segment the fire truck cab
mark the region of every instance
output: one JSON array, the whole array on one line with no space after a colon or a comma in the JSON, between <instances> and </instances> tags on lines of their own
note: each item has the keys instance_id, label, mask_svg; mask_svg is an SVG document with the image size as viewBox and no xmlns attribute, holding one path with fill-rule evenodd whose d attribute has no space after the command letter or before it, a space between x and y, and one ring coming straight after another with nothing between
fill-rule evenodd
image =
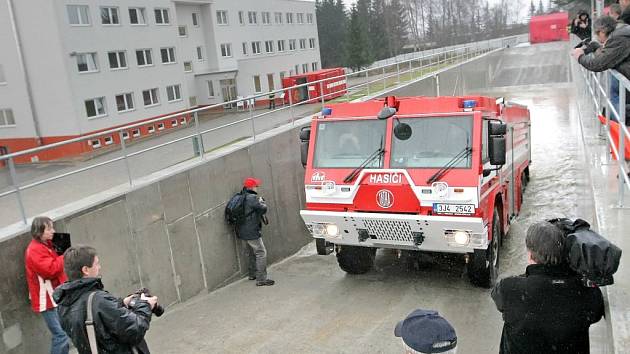
<instances>
[{"instance_id":1,"label":"fire truck cab","mask_svg":"<svg viewBox=\"0 0 630 354\"><path fill-rule=\"evenodd\" d=\"M521 208L523 191L528 180L531 149L529 111L526 107L483 96L445 97L390 97L363 102L327 105L300 133L302 162L305 167L305 184L306 204L300 215L315 239L319 254L330 254L334 248L340 268L354 275L371 270L377 248L458 254L465 258L470 281L480 286L492 286L497 278L498 257L502 238L508 231L511 219Z\"/></svg>"}]
</instances>

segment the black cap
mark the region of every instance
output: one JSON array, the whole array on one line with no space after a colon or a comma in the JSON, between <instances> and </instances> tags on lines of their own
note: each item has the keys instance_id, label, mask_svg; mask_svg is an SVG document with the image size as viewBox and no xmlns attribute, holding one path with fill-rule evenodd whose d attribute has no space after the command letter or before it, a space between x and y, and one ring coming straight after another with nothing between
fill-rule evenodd
<instances>
[{"instance_id":1,"label":"black cap","mask_svg":"<svg viewBox=\"0 0 630 354\"><path fill-rule=\"evenodd\" d=\"M436 311L417 309L407 316L404 320L399 322L395 328L395 335L402 338L405 344L414 350L425 353L441 353L455 348L457 343L457 339L454 328L442 317Z\"/></svg>"}]
</instances>

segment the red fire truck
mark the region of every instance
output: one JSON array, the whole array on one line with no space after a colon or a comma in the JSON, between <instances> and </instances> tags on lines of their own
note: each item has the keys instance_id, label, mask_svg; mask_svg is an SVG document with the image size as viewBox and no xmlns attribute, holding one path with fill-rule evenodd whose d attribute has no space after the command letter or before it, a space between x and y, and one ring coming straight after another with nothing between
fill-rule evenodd
<instances>
[{"instance_id":1,"label":"red fire truck","mask_svg":"<svg viewBox=\"0 0 630 354\"><path fill-rule=\"evenodd\" d=\"M499 251L502 238L508 231L512 217L518 214L521 207L523 190L528 180L531 149L529 110L525 107L493 98L477 96L455 97L412 97L398 98L393 96L359 103L344 103L326 106L300 133L302 162L306 169L305 180L306 206L301 215L308 229L316 240L318 254L330 254L334 248L340 268L351 274L365 273L371 269L377 248L394 249L411 254L423 252L460 254L465 259L470 280L479 286L491 286L496 282Z\"/></svg>"},{"instance_id":2,"label":"red fire truck","mask_svg":"<svg viewBox=\"0 0 630 354\"><path fill-rule=\"evenodd\" d=\"M284 97L285 104L302 102L306 101L310 103L321 101L323 89L324 100L330 100L342 96L347 93L347 84L345 76L345 72L343 68L330 68L282 78L283 88L293 88L289 90L289 94ZM295 88L294 86L311 83L310 85L305 85ZM316 81L330 79L320 82Z\"/></svg>"}]
</instances>

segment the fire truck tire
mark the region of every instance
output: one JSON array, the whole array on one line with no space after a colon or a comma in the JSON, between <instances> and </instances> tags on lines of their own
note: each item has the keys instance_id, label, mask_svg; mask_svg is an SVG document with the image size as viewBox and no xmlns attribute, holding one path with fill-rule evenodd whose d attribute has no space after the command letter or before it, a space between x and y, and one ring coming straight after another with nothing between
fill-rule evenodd
<instances>
[{"instance_id":1,"label":"fire truck tire","mask_svg":"<svg viewBox=\"0 0 630 354\"><path fill-rule=\"evenodd\" d=\"M334 244L327 242L325 239L315 238L317 254L320 255L328 255L332 253L334 249Z\"/></svg>"},{"instance_id":2,"label":"fire truck tire","mask_svg":"<svg viewBox=\"0 0 630 354\"><path fill-rule=\"evenodd\" d=\"M341 269L350 274L363 274L372 269L375 257L376 250L375 248L351 246L341 246L336 253L338 263Z\"/></svg>"},{"instance_id":3,"label":"fire truck tire","mask_svg":"<svg viewBox=\"0 0 630 354\"><path fill-rule=\"evenodd\" d=\"M494 210L492 226L492 240L486 250L475 250L468 265L468 273L470 281L475 285L488 288L494 286L498 276L498 265L499 249L501 234L499 211L496 207Z\"/></svg>"}]
</instances>

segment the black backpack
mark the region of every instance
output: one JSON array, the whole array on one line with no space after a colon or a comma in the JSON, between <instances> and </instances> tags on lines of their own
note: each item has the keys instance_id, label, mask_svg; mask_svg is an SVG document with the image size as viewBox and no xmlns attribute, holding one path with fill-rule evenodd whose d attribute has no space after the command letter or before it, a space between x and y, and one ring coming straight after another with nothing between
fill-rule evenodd
<instances>
[{"instance_id":1,"label":"black backpack","mask_svg":"<svg viewBox=\"0 0 630 354\"><path fill-rule=\"evenodd\" d=\"M602 236L590 229L590 225L585 221L581 219L572 220L564 218L547 220L563 231L566 237L566 244L565 244L568 263L571 269L578 273L581 277L584 285L588 287L612 285L614 282L613 275L618 269L622 252L620 248L615 245Z\"/></svg>"},{"instance_id":2,"label":"black backpack","mask_svg":"<svg viewBox=\"0 0 630 354\"><path fill-rule=\"evenodd\" d=\"M240 192L235 194L228 202L225 209L225 218L226 222L230 225L241 225L245 220L253 211L248 214L245 214L245 204L247 193L245 189Z\"/></svg>"}]
</instances>

